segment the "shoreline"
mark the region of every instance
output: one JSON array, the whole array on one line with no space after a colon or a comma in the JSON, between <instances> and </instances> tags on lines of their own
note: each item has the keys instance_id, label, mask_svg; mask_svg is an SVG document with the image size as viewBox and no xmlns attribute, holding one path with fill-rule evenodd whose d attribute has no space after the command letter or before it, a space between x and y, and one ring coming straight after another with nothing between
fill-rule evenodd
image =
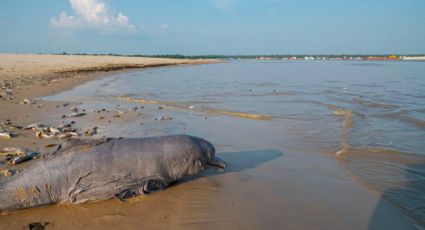
<instances>
[{"instance_id":1,"label":"shoreline","mask_svg":"<svg viewBox=\"0 0 425 230\"><path fill-rule=\"evenodd\" d=\"M64 114L70 113L69 109L76 103L48 101L44 101L37 98L51 95L74 88L87 82L117 74L149 68L155 68L167 66L173 66L217 63L221 60L186 60L151 58L142 58L98 56L70 56L56 55L0 54L0 128L4 128L9 122L12 126L24 127L30 124L42 122L65 122L59 118ZM14 137L10 138L0 137L0 150L7 147L16 147L27 148L39 152L42 156L55 150L44 146L51 144L59 144L67 139L42 139L35 136L33 131L25 131L21 129L14 131ZM31 165L32 162L9 167L2 157L0 161L0 171L6 169L21 170ZM94 120L94 124L100 123Z\"/></svg>"},{"instance_id":2,"label":"shoreline","mask_svg":"<svg viewBox=\"0 0 425 230\"><path fill-rule=\"evenodd\" d=\"M124 69L102 72L91 72L92 68L85 66L81 71L75 70L64 72L69 77L48 79L48 84L44 85L46 76L31 80L35 85L18 85L11 95L16 98L1 102L0 123L9 118L12 125L23 126L37 122L53 125L75 121L75 126L82 137L86 136L83 128L99 127L100 131L93 137L100 138L104 135L119 138L123 130L129 130L129 124L136 130L137 135L161 135L161 125L166 133L178 130L204 134L217 148L217 155L228 162L228 167L224 173L219 174L209 170L194 178L186 178L163 191L146 196L140 196L128 202L118 202L112 199L107 201L77 205L53 205L5 213L0 219L0 226L6 226L12 229L22 228L33 222L47 222L52 229L98 228L113 229L121 228L132 229L157 227L161 228L196 229L207 224L213 229L233 228L242 229L256 229L260 228L275 229L287 228L310 229L326 228L332 226L338 229L409 229L415 227L422 228L416 221L386 199L385 195L390 189L375 190L359 183L362 175L351 173L351 168L341 164L340 160L352 161L354 167L361 167L362 159L345 158L350 152L345 152L336 159L328 154L319 154L290 138L284 130L269 128L276 125L273 120L267 121L240 118L251 114L223 114L216 110L201 110L202 113L211 112L220 116L190 116L179 114L177 110L188 107L184 103L136 98L134 104L139 102L144 105L111 103L109 107L96 102L91 106L83 103L65 101L68 96L60 97L59 101L44 101L35 99L30 95L43 96L54 94L71 88L92 80L134 70ZM10 139L0 139L0 147L25 147L43 154L48 154L57 148L46 145L58 144L67 140L57 138L45 139L37 138L33 130L19 131L19 137ZM70 114L74 106L87 114L80 118L60 116ZM172 115L176 122L158 121L154 119L159 115ZM34 160L11 167L22 170L39 160ZM82 94L95 88L88 83L88 87L77 87ZM202 68L196 68L195 77L205 72ZM0 170L8 165L0 158ZM167 106L177 114L167 114ZM258 130L255 134L247 135L250 130ZM30 98L28 103L21 103L24 98ZM171 81L168 86L176 87ZM113 129L112 136L108 131ZM336 116L333 112L328 116ZM201 130L209 130L205 134ZM141 78L143 83L147 79ZM222 127L216 129L210 127Z\"/></svg>"}]
</instances>

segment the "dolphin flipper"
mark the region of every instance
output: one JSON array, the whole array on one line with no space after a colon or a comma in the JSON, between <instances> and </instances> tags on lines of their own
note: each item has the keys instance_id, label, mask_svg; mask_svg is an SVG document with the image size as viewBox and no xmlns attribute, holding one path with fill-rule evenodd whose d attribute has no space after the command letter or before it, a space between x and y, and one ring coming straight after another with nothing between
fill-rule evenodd
<instances>
[{"instance_id":1,"label":"dolphin flipper","mask_svg":"<svg viewBox=\"0 0 425 230\"><path fill-rule=\"evenodd\" d=\"M129 187L127 187L121 190L114 195L115 198L121 201L125 201L126 200L140 195L147 194L165 189L168 186L167 183L162 180L152 179L150 179L143 183L139 183L133 186Z\"/></svg>"}]
</instances>

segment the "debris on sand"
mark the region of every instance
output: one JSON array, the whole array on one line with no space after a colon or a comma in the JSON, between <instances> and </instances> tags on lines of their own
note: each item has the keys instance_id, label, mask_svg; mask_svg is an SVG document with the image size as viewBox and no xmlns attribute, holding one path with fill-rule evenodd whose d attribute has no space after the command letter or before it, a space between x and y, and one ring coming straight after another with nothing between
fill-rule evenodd
<instances>
[{"instance_id":1,"label":"debris on sand","mask_svg":"<svg viewBox=\"0 0 425 230\"><path fill-rule=\"evenodd\" d=\"M3 138L8 138L8 139L12 138L12 137L11 133L0 129L0 137Z\"/></svg>"},{"instance_id":2,"label":"debris on sand","mask_svg":"<svg viewBox=\"0 0 425 230\"><path fill-rule=\"evenodd\" d=\"M46 139L53 138L60 138L58 139L69 138L75 136L80 136L76 131L76 129L72 127L72 122L70 123L64 123L56 127L52 126L47 126L43 124L39 123L35 123L27 126L24 130L26 130L30 129L34 130L37 137L40 138Z\"/></svg>"},{"instance_id":3,"label":"debris on sand","mask_svg":"<svg viewBox=\"0 0 425 230\"><path fill-rule=\"evenodd\" d=\"M86 113L84 112L75 112L70 114L66 117L80 117L86 115Z\"/></svg>"},{"instance_id":4,"label":"debris on sand","mask_svg":"<svg viewBox=\"0 0 425 230\"><path fill-rule=\"evenodd\" d=\"M71 107L70 109L69 107L70 111L74 112L78 112L79 109L75 107Z\"/></svg>"},{"instance_id":5,"label":"debris on sand","mask_svg":"<svg viewBox=\"0 0 425 230\"><path fill-rule=\"evenodd\" d=\"M47 144L43 147L47 148L51 148L59 145L57 144Z\"/></svg>"},{"instance_id":6,"label":"debris on sand","mask_svg":"<svg viewBox=\"0 0 425 230\"><path fill-rule=\"evenodd\" d=\"M173 118L169 116L161 116L154 119L158 121L163 121L172 120Z\"/></svg>"},{"instance_id":7,"label":"debris on sand","mask_svg":"<svg viewBox=\"0 0 425 230\"><path fill-rule=\"evenodd\" d=\"M9 139L15 136L16 136L15 133L12 132L20 130L23 128L19 126L12 125L11 121L8 118L5 122L1 122L0 125L0 138L7 138Z\"/></svg>"},{"instance_id":8,"label":"debris on sand","mask_svg":"<svg viewBox=\"0 0 425 230\"><path fill-rule=\"evenodd\" d=\"M25 149L17 147L5 147L7 148L3 148L0 152L1 155L6 156L6 158L7 162L11 165L16 165L33 159L39 156L39 153L36 152L28 149Z\"/></svg>"},{"instance_id":9,"label":"debris on sand","mask_svg":"<svg viewBox=\"0 0 425 230\"><path fill-rule=\"evenodd\" d=\"M32 222L34 223L30 223L28 226L29 230L42 230L46 229L46 226L50 223L48 222Z\"/></svg>"},{"instance_id":10,"label":"debris on sand","mask_svg":"<svg viewBox=\"0 0 425 230\"><path fill-rule=\"evenodd\" d=\"M85 134L86 137L90 137L98 133L97 132L98 127L93 127L95 128L85 130L84 134Z\"/></svg>"},{"instance_id":11,"label":"debris on sand","mask_svg":"<svg viewBox=\"0 0 425 230\"><path fill-rule=\"evenodd\" d=\"M20 104L28 105L26 104L35 104L35 102L29 99L26 98L22 100L21 99Z\"/></svg>"},{"instance_id":12,"label":"debris on sand","mask_svg":"<svg viewBox=\"0 0 425 230\"><path fill-rule=\"evenodd\" d=\"M35 158L39 155L37 152L33 152L31 151L22 156L18 156L12 159L9 164L14 165L15 165L31 160Z\"/></svg>"},{"instance_id":13,"label":"debris on sand","mask_svg":"<svg viewBox=\"0 0 425 230\"><path fill-rule=\"evenodd\" d=\"M32 124L31 124L25 127L23 130L36 129L41 129L45 127L45 125L40 123L34 123Z\"/></svg>"},{"instance_id":14,"label":"debris on sand","mask_svg":"<svg viewBox=\"0 0 425 230\"><path fill-rule=\"evenodd\" d=\"M1 170L0 172L0 176L1 175L4 177L8 177L12 176L18 172L16 170L6 169L5 170Z\"/></svg>"}]
</instances>

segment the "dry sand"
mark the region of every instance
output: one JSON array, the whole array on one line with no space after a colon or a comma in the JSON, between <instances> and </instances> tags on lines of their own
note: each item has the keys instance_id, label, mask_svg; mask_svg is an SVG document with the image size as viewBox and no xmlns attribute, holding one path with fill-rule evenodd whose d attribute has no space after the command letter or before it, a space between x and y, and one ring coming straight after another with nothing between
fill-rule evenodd
<instances>
[{"instance_id":1,"label":"dry sand","mask_svg":"<svg viewBox=\"0 0 425 230\"><path fill-rule=\"evenodd\" d=\"M220 153L229 165L224 175L209 171L196 178L189 178L163 191L122 203L114 200L89 204L77 205L51 206L19 211L0 216L0 229L24 229L32 222L50 222L45 229L291 229L413 229L420 228L401 212L382 201L379 194L374 194L355 183L334 159L327 157L289 150L266 150ZM59 91L71 88L88 80L107 75L103 71L161 65L211 63L204 60L199 61L143 58L35 55L7 55L0 55L0 79L2 98L0 98L0 122L5 122L8 118L13 125L24 126L31 123L43 121L57 121L62 114L68 113L71 104L67 105L62 102L48 102L36 100L34 104L19 104L23 99L52 94ZM58 143L62 140L37 139L32 131L17 131L18 136L11 139L0 139L0 148L8 146L28 147L44 154L53 151L43 146L47 144ZM250 144L243 137L233 138L242 146ZM34 160L16 168L22 170L31 165ZM97 120L86 116L90 122ZM225 133L218 138L227 138ZM1 169L9 166L0 164Z\"/></svg>"}]
</instances>

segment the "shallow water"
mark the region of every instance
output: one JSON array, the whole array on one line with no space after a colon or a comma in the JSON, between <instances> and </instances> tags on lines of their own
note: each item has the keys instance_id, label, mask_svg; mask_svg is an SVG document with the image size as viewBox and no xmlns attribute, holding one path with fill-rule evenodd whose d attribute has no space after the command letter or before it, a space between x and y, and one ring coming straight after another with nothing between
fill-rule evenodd
<instances>
[{"instance_id":1,"label":"shallow water","mask_svg":"<svg viewBox=\"0 0 425 230\"><path fill-rule=\"evenodd\" d=\"M222 175L214 174L175 186L135 204L120 204L119 208L123 213L102 215L100 210L113 210L117 204L94 204L87 208L101 223L129 221L134 215L130 213L140 206L153 204L150 200L165 199L175 205L170 208L169 204L161 203L171 209L163 214L156 208L151 208L160 216L164 214L175 226L196 228L206 223L214 223L216 228L221 227L280 228L285 221L286 226L304 229L327 228L331 222L334 228L370 229L381 228L419 228L425 221L425 62L334 62L234 61L220 64L158 68L126 73L93 81L56 95L44 98L45 100L73 101L82 103L79 107L89 110L102 108L126 111L130 108L144 106L143 110L137 110L140 114L123 122L114 122L99 125L101 135L127 137L185 133L206 138L216 146L218 154L229 163L230 172ZM192 196L175 198L184 200L190 206L184 206L171 198L186 193ZM172 117L172 120L160 121L154 119L163 116ZM92 227L94 223L86 221L81 226ZM187 218L177 214L182 208ZM45 208L37 214L48 213ZM159 228L169 226L164 222ZM35 213L27 210L28 216ZM293 207L292 211L287 211L287 207ZM153 219L150 224L158 224Z\"/></svg>"},{"instance_id":2,"label":"shallow water","mask_svg":"<svg viewBox=\"0 0 425 230\"><path fill-rule=\"evenodd\" d=\"M88 83L71 90L45 99L50 100L69 100L82 101L86 107L98 108L101 101L104 106L114 107L119 103L123 108L140 105L155 107L165 105L183 126L196 119L211 115L216 120L224 119L220 115L209 110L221 110L271 116L275 118L261 125L277 133L285 131L285 136L295 136L309 141L313 149L338 150L340 143L341 125L345 117L350 120L349 131L346 142L356 148L382 148L424 155L425 139L425 62L378 62L374 63L356 62L280 62L237 61L220 64L152 69L119 75ZM154 103L127 103L119 97L148 100ZM118 134L124 136L133 135L132 130L127 128ZM166 114L169 110L165 109L154 115ZM342 111L349 113L349 117L343 115ZM230 120L234 122L258 122ZM195 124L193 132L198 132Z\"/></svg>"}]
</instances>

